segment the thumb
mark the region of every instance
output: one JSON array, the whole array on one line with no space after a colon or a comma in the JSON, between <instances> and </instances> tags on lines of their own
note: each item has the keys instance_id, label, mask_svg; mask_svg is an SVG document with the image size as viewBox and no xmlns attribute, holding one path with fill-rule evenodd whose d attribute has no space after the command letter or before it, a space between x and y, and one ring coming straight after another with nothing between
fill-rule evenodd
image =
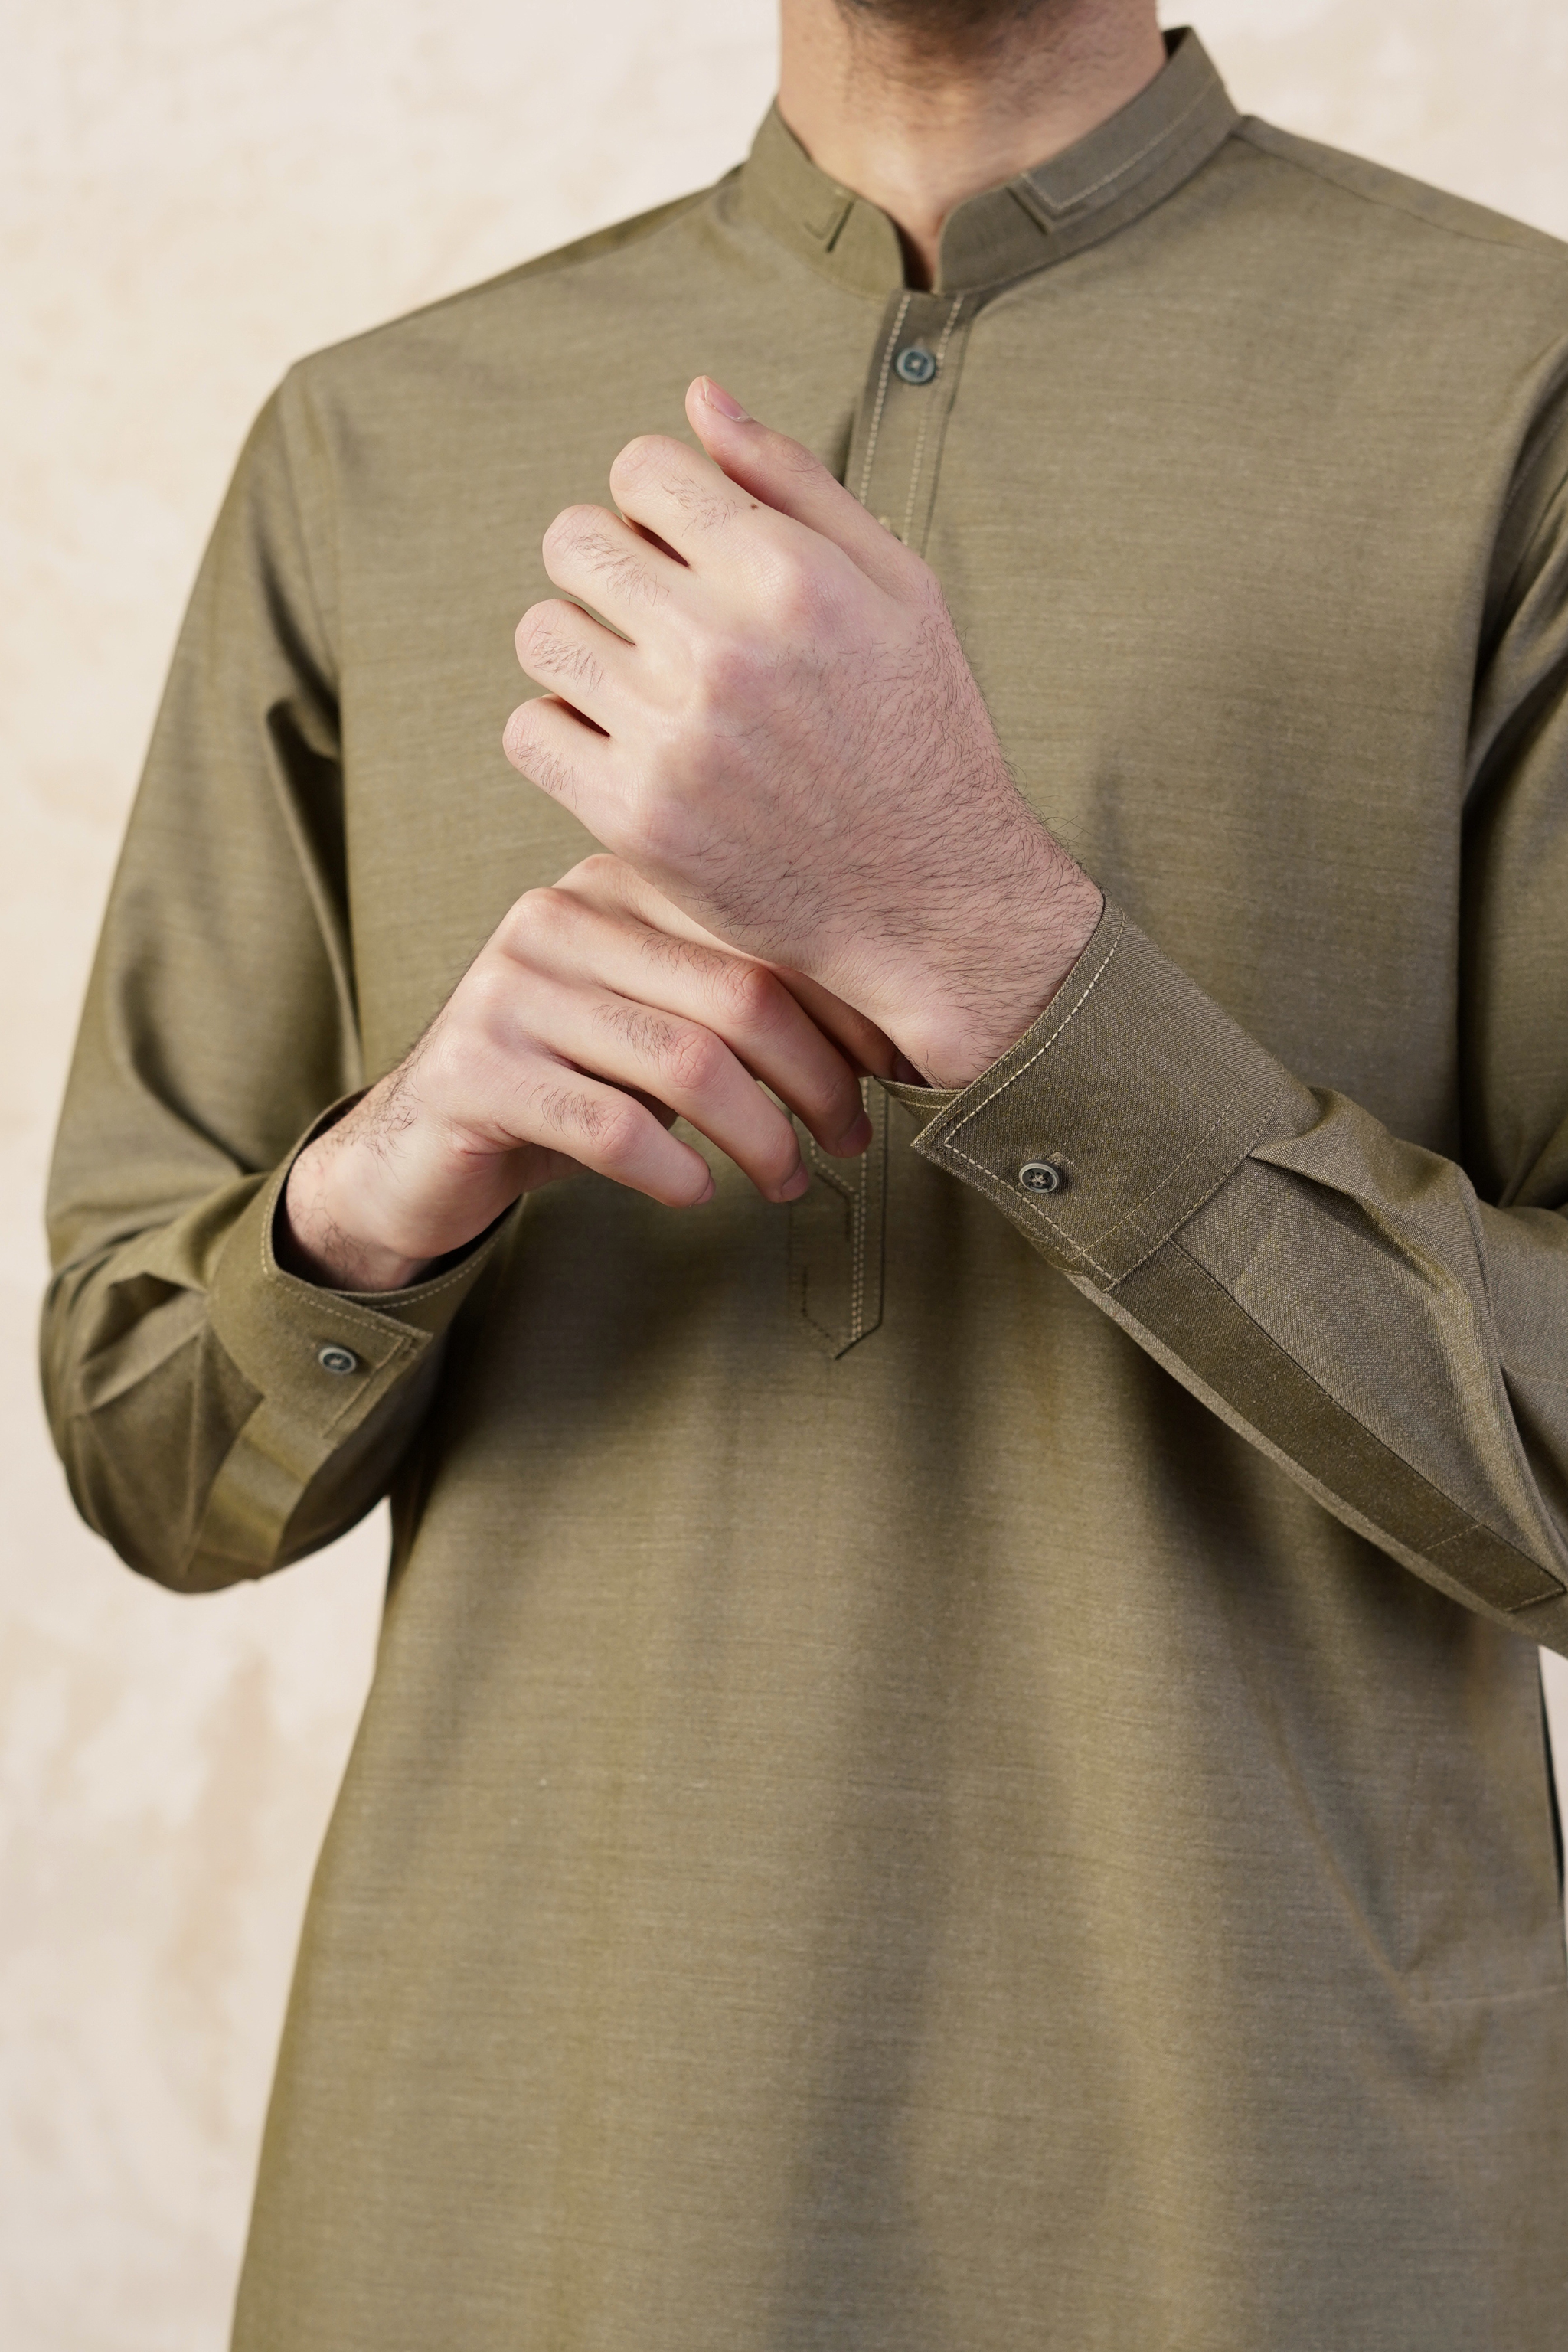
<instances>
[{"instance_id":1,"label":"thumb","mask_svg":"<svg viewBox=\"0 0 1568 2352\"><path fill-rule=\"evenodd\" d=\"M722 386L701 375L689 385L685 404L688 419L706 452L728 477L749 494L834 543L889 593L908 593L914 569L924 569L892 532L876 520L816 457L801 444L752 418Z\"/></svg>"}]
</instances>

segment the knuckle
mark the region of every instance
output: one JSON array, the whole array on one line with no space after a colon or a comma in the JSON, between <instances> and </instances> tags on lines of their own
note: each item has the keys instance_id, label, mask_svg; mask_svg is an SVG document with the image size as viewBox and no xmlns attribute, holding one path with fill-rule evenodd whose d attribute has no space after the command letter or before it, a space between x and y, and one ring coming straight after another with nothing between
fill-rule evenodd
<instances>
[{"instance_id":1,"label":"knuckle","mask_svg":"<svg viewBox=\"0 0 1568 2352\"><path fill-rule=\"evenodd\" d=\"M827 469L815 454L803 444L786 436L779 435L775 439L773 452L784 467L800 480L816 480L827 476Z\"/></svg>"},{"instance_id":2,"label":"knuckle","mask_svg":"<svg viewBox=\"0 0 1568 2352\"><path fill-rule=\"evenodd\" d=\"M647 1116L626 1096L613 1101L598 1097L579 1097L581 1119L597 1159L609 1167L624 1167L634 1159L641 1143L643 1122Z\"/></svg>"},{"instance_id":3,"label":"knuckle","mask_svg":"<svg viewBox=\"0 0 1568 2352\"><path fill-rule=\"evenodd\" d=\"M656 610L668 601L668 585L650 570L646 559L634 551L605 541L598 550L597 571L606 588L623 600Z\"/></svg>"},{"instance_id":4,"label":"knuckle","mask_svg":"<svg viewBox=\"0 0 1568 2352\"><path fill-rule=\"evenodd\" d=\"M514 646L520 659L525 659L534 648L542 631L547 625L547 616L551 609L550 603L539 603L528 608L521 617L514 631Z\"/></svg>"},{"instance_id":5,"label":"knuckle","mask_svg":"<svg viewBox=\"0 0 1568 2352\"><path fill-rule=\"evenodd\" d=\"M658 1058L666 1078L676 1090L689 1096L701 1096L717 1083L728 1056L725 1047L712 1033L694 1024L671 1024L661 1041Z\"/></svg>"},{"instance_id":6,"label":"knuckle","mask_svg":"<svg viewBox=\"0 0 1568 2352\"><path fill-rule=\"evenodd\" d=\"M626 1097L612 1097L589 1090L567 1081L554 1080L540 1085L533 1093L527 1123L535 1139L555 1145L575 1157L585 1150L596 1161L612 1162L626 1160L635 1147L638 1125L637 1107Z\"/></svg>"},{"instance_id":7,"label":"knuckle","mask_svg":"<svg viewBox=\"0 0 1568 2352\"><path fill-rule=\"evenodd\" d=\"M421 1074L423 1089L431 1100L460 1109L471 1108L481 1093L489 1059L487 1043L490 1026L477 1011L473 1020L455 1019L445 1024L426 1043Z\"/></svg>"},{"instance_id":8,"label":"knuckle","mask_svg":"<svg viewBox=\"0 0 1568 2352\"><path fill-rule=\"evenodd\" d=\"M758 682L763 666L757 647L744 635L726 631L709 634L695 649L694 676L695 700L704 719L749 695Z\"/></svg>"},{"instance_id":9,"label":"knuckle","mask_svg":"<svg viewBox=\"0 0 1568 2352\"><path fill-rule=\"evenodd\" d=\"M429 1042L430 1052L448 1058L465 1054L476 1034L490 1036L501 1028L516 999L516 982L503 957L486 950L478 958L462 982L453 1008L454 1017L443 1022Z\"/></svg>"},{"instance_id":10,"label":"knuckle","mask_svg":"<svg viewBox=\"0 0 1568 2352\"><path fill-rule=\"evenodd\" d=\"M818 627L825 614L828 601L820 572L808 557L791 548L779 551L771 568L769 604L776 621L791 633Z\"/></svg>"},{"instance_id":11,"label":"knuckle","mask_svg":"<svg viewBox=\"0 0 1568 2352\"><path fill-rule=\"evenodd\" d=\"M536 951L542 944L557 940L574 912L568 895L556 886L531 888L517 900L503 921L499 940L508 954L521 959Z\"/></svg>"},{"instance_id":12,"label":"knuckle","mask_svg":"<svg viewBox=\"0 0 1568 2352\"><path fill-rule=\"evenodd\" d=\"M776 1138L771 1141L766 1153L766 1164L762 1171L769 1186L780 1185L788 1180L801 1161L802 1156L794 1128L781 1118Z\"/></svg>"},{"instance_id":13,"label":"knuckle","mask_svg":"<svg viewBox=\"0 0 1568 2352\"><path fill-rule=\"evenodd\" d=\"M550 527L542 543L547 570L563 586L571 584L568 575L587 576L621 599L647 607L656 607L667 601L668 588L650 567L644 551L629 542L621 525L599 509L584 506L565 509Z\"/></svg>"},{"instance_id":14,"label":"knuckle","mask_svg":"<svg viewBox=\"0 0 1568 2352\"><path fill-rule=\"evenodd\" d=\"M625 869L621 860L609 852L599 850L578 862L563 879L563 884L581 884L597 892L605 893L615 890L624 878Z\"/></svg>"},{"instance_id":15,"label":"knuckle","mask_svg":"<svg viewBox=\"0 0 1568 2352\"><path fill-rule=\"evenodd\" d=\"M572 623L569 608L558 605L539 607L520 625L520 655L532 676L542 672L578 684L597 685L603 677L600 661ZM526 625L529 633L524 642L521 630Z\"/></svg>"},{"instance_id":16,"label":"knuckle","mask_svg":"<svg viewBox=\"0 0 1568 2352\"><path fill-rule=\"evenodd\" d=\"M679 848L683 830L668 796L644 788L633 792L617 815L616 838L631 868L661 865Z\"/></svg>"},{"instance_id":17,"label":"knuckle","mask_svg":"<svg viewBox=\"0 0 1568 2352\"><path fill-rule=\"evenodd\" d=\"M503 744L509 755L515 762L531 754L535 747L539 732L535 698L531 697L510 713L503 732ZM522 648L520 643L519 653L522 658Z\"/></svg>"},{"instance_id":18,"label":"knuckle","mask_svg":"<svg viewBox=\"0 0 1568 2352\"><path fill-rule=\"evenodd\" d=\"M513 985L504 956L497 950L497 942L493 940L483 948L464 974L449 1009L462 1020L471 1021L477 1013L499 1005ZM458 1024L450 1019L442 1024L438 1034L444 1035Z\"/></svg>"},{"instance_id":19,"label":"knuckle","mask_svg":"<svg viewBox=\"0 0 1568 2352\"><path fill-rule=\"evenodd\" d=\"M543 696L520 707L509 721L502 741L510 765L550 796L570 806L576 796L578 778L571 761L556 748L548 732L549 704Z\"/></svg>"},{"instance_id":20,"label":"knuckle","mask_svg":"<svg viewBox=\"0 0 1568 2352\"><path fill-rule=\"evenodd\" d=\"M574 504L561 510L547 528L542 542L542 551L547 559L576 551L601 535L602 517L598 509L589 504Z\"/></svg>"},{"instance_id":21,"label":"knuckle","mask_svg":"<svg viewBox=\"0 0 1568 2352\"><path fill-rule=\"evenodd\" d=\"M672 444L668 436L655 434L643 434L635 436L624 446L611 465L610 480L613 488L622 482L630 486L645 481L666 461Z\"/></svg>"},{"instance_id":22,"label":"knuckle","mask_svg":"<svg viewBox=\"0 0 1568 2352\"><path fill-rule=\"evenodd\" d=\"M786 992L776 978L761 964L732 958L724 958L715 977L719 995L728 1016L746 1031L766 1030L777 1026L785 1013Z\"/></svg>"}]
</instances>

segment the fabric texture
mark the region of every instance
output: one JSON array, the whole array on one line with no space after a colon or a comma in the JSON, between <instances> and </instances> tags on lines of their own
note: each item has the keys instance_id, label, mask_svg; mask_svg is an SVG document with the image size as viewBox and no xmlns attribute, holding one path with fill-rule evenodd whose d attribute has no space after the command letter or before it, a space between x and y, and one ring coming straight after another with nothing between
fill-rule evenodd
<instances>
[{"instance_id":1,"label":"fabric texture","mask_svg":"<svg viewBox=\"0 0 1568 2352\"><path fill-rule=\"evenodd\" d=\"M1149 89L1077 148L954 214L933 289L907 289L892 225L814 167L774 113L744 167L708 191L303 363L255 428L195 588L109 910L59 1136L44 1359L53 1426L81 1509L136 1569L192 1591L283 1568L392 1494L395 1545L379 1667L314 1887L275 2092L234 2339L238 2352L1557 2352L1568 2324L1568 1972L1533 1643L1568 1643L1568 252L1531 230L1237 116L1192 34ZM682 394L700 371L813 448L937 570L1021 789L1108 893L1100 929L1033 1031L961 1093L868 1087L878 1139L782 1212L714 1154L715 1200L679 1215L589 1176L534 1194L477 1248L395 1297L334 1297L279 1268L275 1202L300 1139L407 1049L509 904L592 845L501 759L518 614L547 588L539 540L637 430L683 432Z\"/></svg>"}]
</instances>

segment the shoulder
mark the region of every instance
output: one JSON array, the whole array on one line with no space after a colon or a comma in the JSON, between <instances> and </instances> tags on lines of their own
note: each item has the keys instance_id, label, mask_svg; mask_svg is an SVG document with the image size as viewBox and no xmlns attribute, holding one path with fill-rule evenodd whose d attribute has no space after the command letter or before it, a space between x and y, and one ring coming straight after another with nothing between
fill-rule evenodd
<instances>
[{"instance_id":1,"label":"shoulder","mask_svg":"<svg viewBox=\"0 0 1568 2352\"><path fill-rule=\"evenodd\" d=\"M1568 461L1568 244L1532 226L1385 167L1247 118L1227 142L1234 218L1252 225L1235 250L1257 264L1254 286L1278 315L1297 311L1288 341L1325 398L1352 373L1434 457L1440 447L1460 452L1473 472L1494 458L1515 538L1527 538L1560 494Z\"/></svg>"},{"instance_id":2,"label":"shoulder","mask_svg":"<svg viewBox=\"0 0 1568 2352\"><path fill-rule=\"evenodd\" d=\"M563 318L574 315L586 326L595 315L627 320L629 306L668 303L700 264L701 223L725 198L735 175L597 231L297 362L284 385L285 405L356 404L367 395L395 398L396 385L488 373L488 362L516 367L539 334L556 334Z\"/></svg>"},{"instance_id":3,"label":"shoulder","mask_svg":"<svg viewBox=\"0 0 1568 2352\"><path fill-rule=\"evenodd\" d=\"M1455 267L1487 255L1545 283L1568 284L1568 244L1523 223L1363 158L1311 141L1253 118L1245 118L1237 127L1235 140L1325 226L1335 220L1344 230L1365 239L1426 253Z\"/></svg>"},{"instance_id":4,"label":"shoulder","mask_svg":"<svg viewBox=\"0 0 1568 2352\"><path fill-rule=\"evenodd\" d=\"M1568 245L1544 232L1390 169L1247 118L1241 121L1196 184L1187 226L1194 267L1313 378L1330 384L1348 368L1379 379L1386 400L1403 404L1415 431L1425 419L1451 418L1469 433L1486 417L1500 420L1504 440L1543 405L1558 405L1568 376Z\"/></svg>"}]
</instances>

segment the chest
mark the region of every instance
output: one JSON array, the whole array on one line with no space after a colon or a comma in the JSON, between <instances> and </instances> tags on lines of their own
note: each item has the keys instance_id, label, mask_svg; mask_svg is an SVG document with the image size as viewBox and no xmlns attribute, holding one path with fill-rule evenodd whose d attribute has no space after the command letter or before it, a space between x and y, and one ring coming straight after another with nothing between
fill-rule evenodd
<instances>
[{"instance_id":1,"label":"chest","mask_svg":"<svg viewBox=\"0 0 1568 2352\"><path fill-rule=\"evenodd\" d=\"M594 845L573 817L511 772L499 748L504 719L525 689L510 642L527 604L552 592L537 552L544 528L569 499L602 499L608 459L635 429L678 429L680 393L698 364L724 365L756 407L817 448L936 568L1022 791L1093 874L1237 1017L1310 1080L1351 1090L1409 1134L1441 1141L1451 1103L1463 766L1491 488L1461 414L1389 422L1409 383L1374 335L1304 365L1299 323L1284 366L1255 312L1126 316L1129 295L1034 291L965 310L939 295L870 306L826 339L810 368L743 316L655 357L637 383L610 383L574 417L552 404L546 431L522 434L501 399L472 404L418 467L385 466L371 535L347 573L363 614L343 684L351 890L367 1058L374 1070L401 1055L515 896L554 879Z\"/></svg>"}]
</instances>

